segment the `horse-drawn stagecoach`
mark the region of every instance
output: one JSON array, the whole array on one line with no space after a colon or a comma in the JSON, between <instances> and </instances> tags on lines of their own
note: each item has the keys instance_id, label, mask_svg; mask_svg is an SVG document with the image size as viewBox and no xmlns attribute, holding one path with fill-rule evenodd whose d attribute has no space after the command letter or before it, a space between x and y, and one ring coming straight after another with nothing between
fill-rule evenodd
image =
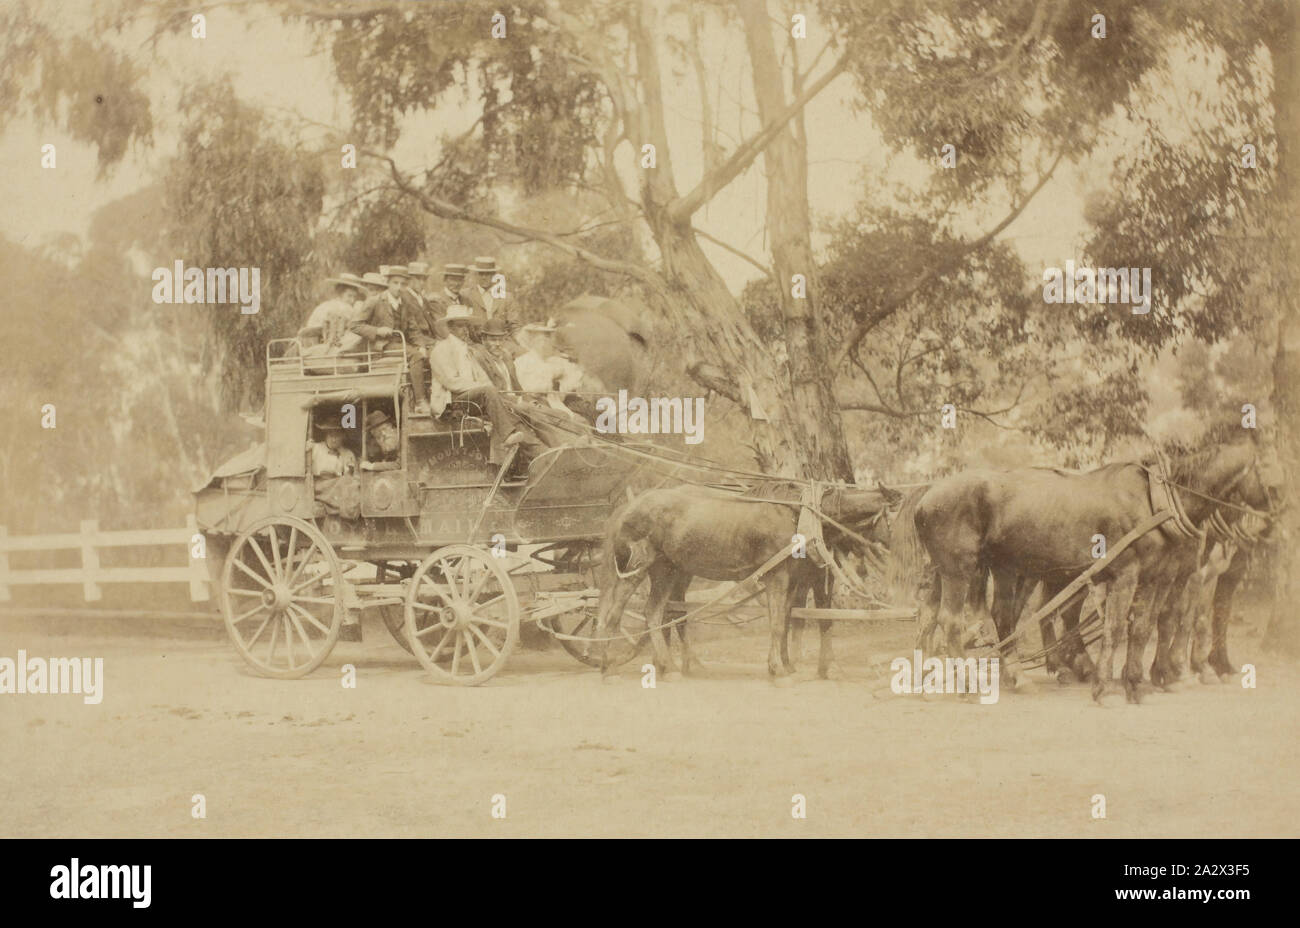
<instances>
[{"instance_id":1,"label":"horse-drawn stagecoach","mask_svg":"<svg viewBox=\"0 0 1300 928\"><path fill-rule=\"evenodd\" d=\"M598 659L583 635L593 628L597 593L594 577L600 534L638 466L599 447L548 448L518 473L488 461L490 423L472 403L454 403L441 417L415 415L408 398L403 349L307 358L293 338L268 345L264 443L225 464L196 495L197 520L205 535L227 632L244 660L260 675L299 678L323 663L349 617L377 608L392 636L441 682L479 684L499 671L518 642L520 621L534 621L556 634L569 652L589 664ZM363 423L377 411L396 422L401 440L395 462L332 479L329 494L311 471L311 444L324 426L344 422L347 446L361 462L376 457ZM644 641L644 628L611 644L618 660L630 658ZM339 480L355 482L344 488L352 504L339 507Z\"/></svg>"}]
</instances>

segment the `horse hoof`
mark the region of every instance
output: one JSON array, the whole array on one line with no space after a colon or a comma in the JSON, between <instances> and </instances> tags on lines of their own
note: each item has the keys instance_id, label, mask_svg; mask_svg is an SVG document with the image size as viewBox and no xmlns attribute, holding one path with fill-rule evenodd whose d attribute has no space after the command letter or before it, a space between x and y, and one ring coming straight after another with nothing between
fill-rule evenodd
<instances>
[{"instance_id":1,"label":"horse hoof","mask_svg":"<svg viewBox=\"0 0 1300 928\"><path fill-rule=\"evenodd\" d=\"M1220 673L1218 676L1219 682L1225 684L1233 682L1234 678L1234 675L1230 673Z\"/></svg>"},{"instance_id":2,"label":"horse hoof","mask_svg":"<svg viewBox=\"0 0 1300 928\"><path fill-rule=\"evenodd\" d=\"M1208 668L1203 668L1198 675L1199 682L1204 685L1219 685L1220 681L1218 675Z\"/></svg>"},{"instance_id":3,"label":"horse hoof","mask_svg":"<svg viewBox=\"0 0 1300 928\"><path fill-rule=\"evenodd\" d=\"M1038 688L1037 684L1031 679L1023 675L1019 675L1015 680L1012 688L1014 692L1027 694L1035 692Z\"/></svg>"},{"instance_id":4,"label":"horse hoof","mask_svg":"<svg viewBox=\"0 0 1300 928\"><path fill-rule=\"evenodd\" d=\"M787 675L779 675L773 677L772 681L774 686L781 688L789 688L793 686L793 679Z\"/></svg>"},{"instance_id":5,"label":"horse hoof","mask_svg":"<svg viewBox=\"0 0 1300 928\"><path fill-rule=\"evenodd\" d=\"M1079 681L1073 672L1067 669L1057 670L1056 677L1058 685L1065 686L1073 685Z\"/></svg>"},{"instance_id":6,"label":"horse hoof","mask_svg":"<svg viewBox=\"0 0 1300 928\"><path fill-rule=\"evenodd\" d=\"M666 672L662 675L662 679L666 682L679 682L682 678L682 673L677 670L671 670Z\"/></svg>"},{"instance_id":7,"label":"horse hoof","mask_svg":"<svg viewBox=\"0 0 1300 928\"><path fill-rule=\"evenodd\" d=\"M1117 695L1112 690L1108 690L1098 693L1094 693L1093 696L1094 703L1099 707L1104 708L1110 708L1117 700Z\"/></svg>"},{"instance_id":8,"label":"horse hoof","mask_svg":"<svg viewBox=\"0 0 1300 928\"><path fill-rule=\"evenodd\" d=\"M819 668L818 675L820 679L827 680L839 680L843 678L843 674L842 670L838 664L833 664L823 668Z\"/></svg>"},{"instance_id":9,"label":"horse hoof","mask_svg":"<svg viewBox=\"0 0 1300 928\"><path fill-rule=\"evenodd\" d=\"M1125 693L1126 703L1133 705L1141 705L1142 700L1142 696L1139 690L1136 686L1125 686Z\"/></svg>"}]
</instances>

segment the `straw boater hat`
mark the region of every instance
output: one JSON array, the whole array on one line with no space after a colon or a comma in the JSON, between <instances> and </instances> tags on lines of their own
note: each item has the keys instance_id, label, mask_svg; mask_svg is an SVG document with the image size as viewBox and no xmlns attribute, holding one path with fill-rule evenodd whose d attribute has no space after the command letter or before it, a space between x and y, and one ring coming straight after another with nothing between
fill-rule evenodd
<instances>
[{"instance_id":1,"label":"straw boater hat","mask_svg":"<svg viewBox=\"0 0 1300 928\"><path fill-rule=\"evenodd\" d=\"M380 271L383 276L390 279L396 277L406 278L410 276L407 267L403 265L394 265L390 266L381 266Z\"/></svg>"},{"instance_id":2,"label":"straw boater hat","mask_svg":"<svg viewBox=\"0 0 1300 928\"><path fill-rule=\"evenodd\" d=\"M448 278L462 279L467 276L468 270L466 265L455 263L444 264L443 277Z\"/></svg>"},{"instance_id":3,"label":"straw boater hat","mask_svg":"<svg viewBox=\"0 0 1300 928\"><path fill-rule=\"evenodd\" d=\"M425 262L413 262L408 265L409 276L414 277L427 278L429 270L429 264Z\"/></svg>"},{"instance_id":4,"label":"straw boater hat","mask_svg":"<svg viewBox=\"0 0 1300 928\"><path fill-rule=\"evenodd\" d=\"M382 274L374 272L369 272L362 275L362 281L367 285L379 289L384 289L386 286L386 282Z\"/></svg>"},{"instance_id":5,"label":"straw boater hat","mask_svg":"<svg viewBox=\"0 0 1300 928\"><path fill-rule=\"evenodd\" d=\"M474 264L468 269L477 273L491 274L495 274L498 269L494 258L486 256L479 256L474 259Z\"/></svg>"},{"instance_id":6,"label":"straw boater hat","mask_svg":"<svg viewBox=\"0 0 1300 928\"><path fill-rule=\"evenodd\" d=\"M392 419L382 410L375 409L366 414L364 422L364 428L368 430L382 424L392 422Z\"/></svg>"},{"instance_id":7,"label":"straw boater hat","mask_svg":"<svg viewBox=\"0 0 1300 928\"><path fill-rule=\"evenodd\" d=\"M471 308L462 304L451 304L447 307L446 314L439 320L445 323L454 322L464 322L475 325L481 325L485 322L481 317L475 314Z\"/></svg>"},{"instance_id":8,"label":"straw boater hat","mask_svg":"<svg viewBox=\"0 0 1300 928\"><path fill-rule=\"evenodd\" d=\"M336 284L353 287L364 292L365 287L365 283L363 279L357 275L344 272L335 277L326 278L326 283Z\"/></svg>"}]
</instances>

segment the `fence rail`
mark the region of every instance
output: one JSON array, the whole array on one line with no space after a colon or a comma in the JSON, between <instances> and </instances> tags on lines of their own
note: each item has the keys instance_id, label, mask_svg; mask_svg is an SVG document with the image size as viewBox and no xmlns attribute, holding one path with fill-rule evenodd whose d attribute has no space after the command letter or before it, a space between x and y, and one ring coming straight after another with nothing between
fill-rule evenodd
<instances>
[{"instance_id":1,"label":"fence rail","mask_svg":"<svg viewBox=\"0 0 1300 928\"><path fill-rule=\"evenodd\" d=\"M199 529L192 514L184 528L110 531L100 531L96 520L83 520L80 533L69 533L10 537L6 527L0 525L0 602L11 601L11 585L82 584L84 601L93 602L102 599L101 583L188 583L191 602L201 602L209 600L209 577L205 558L194 558L192 546ZM171 567L100 567L100 549L124 547L170 547L183 544L187 550L188 565ZM21 552L80 549L82 566L75 568L13 569L9 563L9 552Z\"/></svg>"}]
</instances>

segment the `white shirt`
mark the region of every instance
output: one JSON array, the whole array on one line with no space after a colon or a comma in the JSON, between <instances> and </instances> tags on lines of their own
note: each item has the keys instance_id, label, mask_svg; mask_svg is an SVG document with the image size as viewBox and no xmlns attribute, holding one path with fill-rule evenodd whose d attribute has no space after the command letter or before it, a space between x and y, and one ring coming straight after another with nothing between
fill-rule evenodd
<instances>
[{"instance_id":1,"label":"white shirt","mask_svg":"<svg viewBox=\"0 0 1300 928\"><path fill-rule=\"evenodd\" d=\"M479 386L492 386L492 382L486 373L472 356L466 343L454 335L449 335L432 346L429 350L431 377L430 405L434 415L441 415L452 398L453 393L460 392Z\"/></svg>"},{"instance_id":2,"label":"white shirt","mask_svg":"<svg viewBox=\"0 0 1300 928\"><path fill-rule=\"evenodd\" d=\"M528 392L549 392L557 390L566 393L577 391L582 383L583 375L580 367L559 355L553 355L545 359L535 350L530 350L515 359L514 363L517 378L521 389Z\"/></svg>"},{"instance_id":3,"label":"white shirt","mask_svg":"<svg viewBox=\"0 0 1300 928\"><path fill-rule=\"evenodd\" d=\"M311 442L311 466L313 476L335 477L355 474L357 465L355 454L349 448L341 447L338 452L332 452L324 442Z\"/></svg>"}]
</instances>

